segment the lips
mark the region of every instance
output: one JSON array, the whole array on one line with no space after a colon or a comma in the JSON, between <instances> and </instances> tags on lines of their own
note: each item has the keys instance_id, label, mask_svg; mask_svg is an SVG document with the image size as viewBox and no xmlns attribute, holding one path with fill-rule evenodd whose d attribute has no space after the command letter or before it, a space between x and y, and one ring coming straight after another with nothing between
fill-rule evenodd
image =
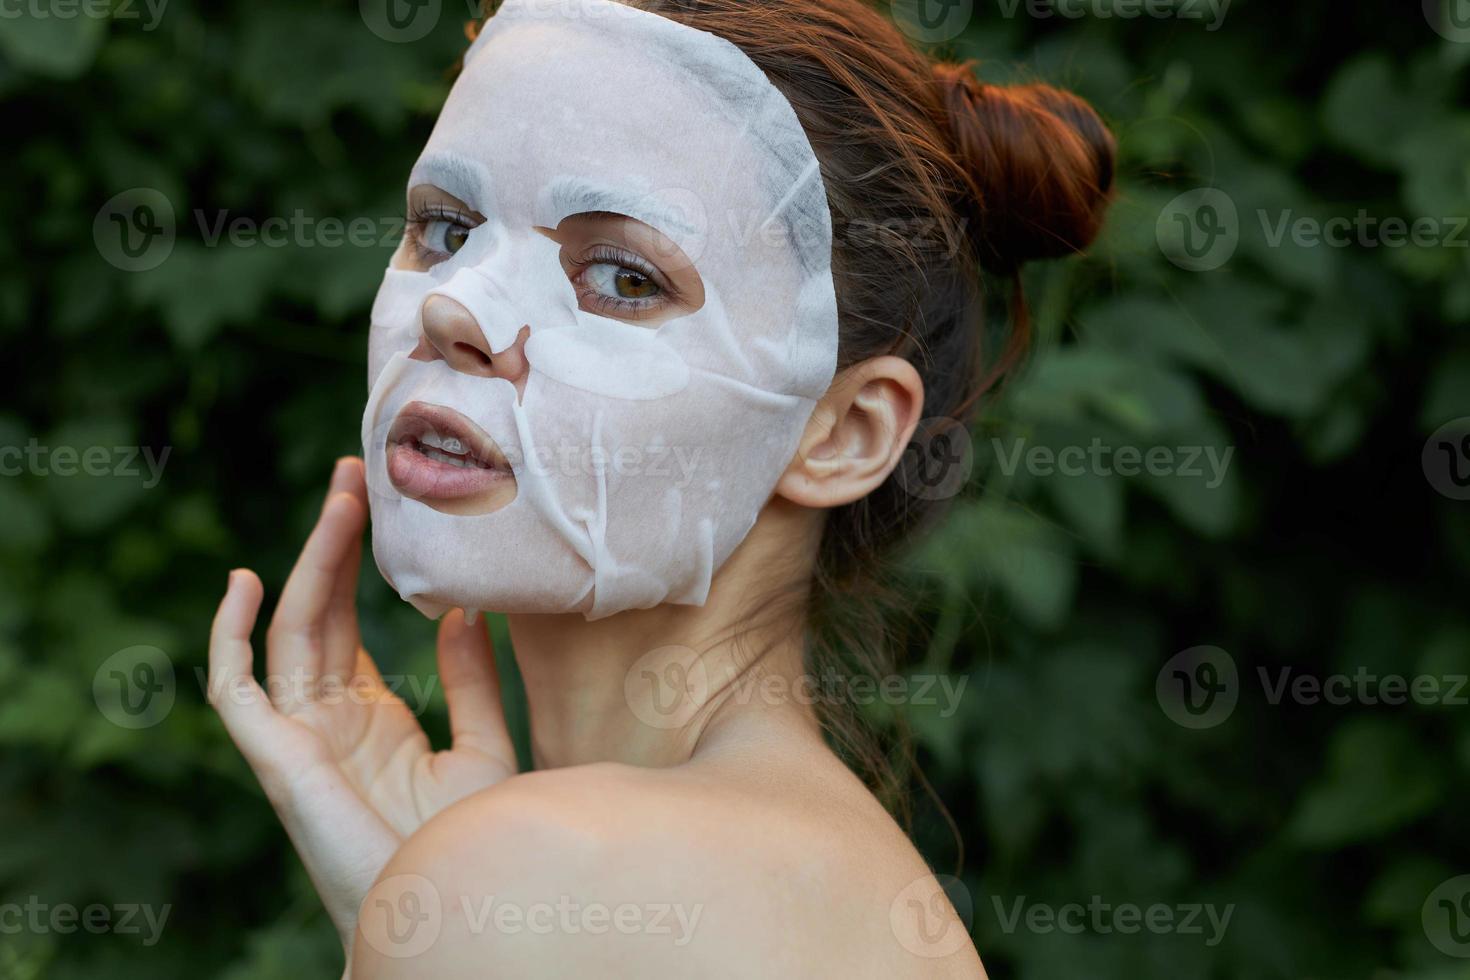
<instances>
[{"instance_id":1,"label":"lips","mask_svg":"<svg viewBox=\"0 0 1470 980\"><path fill-rule=\"evenodd\" d=\"M516 497L516 478L501 449L481 428L461 414L446 407L413 402L404 407L389 428L386 447L388 479L400 493L436 509L455 514L481 514L503 507Z\"/></svg>"}]
</instances>

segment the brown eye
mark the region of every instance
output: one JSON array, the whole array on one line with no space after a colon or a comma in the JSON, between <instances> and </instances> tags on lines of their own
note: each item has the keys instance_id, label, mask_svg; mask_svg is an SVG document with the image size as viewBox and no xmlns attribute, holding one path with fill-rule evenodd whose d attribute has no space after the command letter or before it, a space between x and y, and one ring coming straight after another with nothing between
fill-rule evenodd
<instances>
[{"instance_id":1,"label":"brown eye","mask_svg":"<svg viewBox=\"0 0 1470 980\"><path fill-rule=\"evenodd\" d=\"M653 299L661 293L660 287L651 278L636 270L606 262L599 262L588 266L584 274L588 284L597 294L611 299L634 300Z\"/></svg>"},{"instance_id":2,"label":"brown eye","mask_svg":"<svg viewBox=\"0 0 1470 980\"><path fill-rule=\"evenodd\" d=\"M472 229L457 222L441 219L425 222L422 238L424 246L433 251L453 255L463 248Z\"/></svg>"},{"instance_id":3,"label":"brown eye","mask_svg":"<svg viewBox=\"0 0 1470 980\"><path fill-rule=\"evenodd\" d=\"M657 285L650 279L635 271L623 269L618 272L616 282L617 293L620 297L629 299L646 298L656 295L658 291Z\"/></svg>"}]
</instances>

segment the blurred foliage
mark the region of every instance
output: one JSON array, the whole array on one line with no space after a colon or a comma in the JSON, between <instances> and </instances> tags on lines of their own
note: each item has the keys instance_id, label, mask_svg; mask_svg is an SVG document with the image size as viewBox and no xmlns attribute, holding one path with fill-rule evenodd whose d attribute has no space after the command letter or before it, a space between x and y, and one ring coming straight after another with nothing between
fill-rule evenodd
<instances>
[{"instance_id":1,"label":"blurred foliage","mask_svg":"<svg viewBox=\"0 0 1470 980\"><path fill-rule=\"evenodd\" d=\"M1470 869L1463 816L1470 807L1470 713L1462 706L1273 703L1259 674L1470 674L1470 505L1440 496L1426 481L1419 454L1431 431L1470 412L1470 249L1449 244L1335 248L1272 241L1279 218L1470 216L1469 46L1436 34L1416 5L1235 2L1217 31L1189 18L1025 17L1026 5L987 4L945 53L981 59L985 79L1038 78L1076 89L1102 109L1122 139L1121 194L1105 239L1087 260L1038 268L1028 279L1040 349L1030 369L974 430L975 478L943 531L917 547L908 566L935 628L915 667L969 676L960 712L913 711L927 773L960 826L976 936L995 978L1459 978L1470 971L1428 942L1420 911L1438 884ZM9 379L0 414L0 446L169 447L162 478L25 473L0 479L0 903L171 905L164 935L0 933L0 978L335 976L335 940L283 833L200 691L207 627L229 566L248 563L279 584L310 525L333 457L357 451L367 310L398 230L403 180L444 96L467 12L449 2L431 34L394 44L367 29L358 4L272 1L81 6L50 0L0 20L0 95L8 136L0 204L0 336ZM1008 931L997 907L1091 901L1234 906L1223 942L1195 935ZM1009 465L1014 446L1083 446L1232 450L1222 480L1153 475L1046 476ZM1240 674L1239 706L1219 725L1195 730L1171 723L1155 694L1156 677L1175 653L1207 643L1228 650ZM1219 269L1189 273L1166 259L1155 231L1172 198L1200 186L1222 190L1239 210L1239 249ZM177 692L167 723L129 730L99 712L92 685L109 656L141 644L167 651ZM178 236L166 261L144 272L116 269L92 236L103 203L133 187L160 191L175 211ZM369 572L362 589L365 635L387 672L432 672L432 633ZM367 220L372 244L334 245L311 230L280 246L209 241L221 220ZM938 812L921 809L918 839L941 871L958 857ZM112 17L55 15L60 9L112 10ZM442 735L442 702L425 719Z\"/></svg>"}]
</instances>

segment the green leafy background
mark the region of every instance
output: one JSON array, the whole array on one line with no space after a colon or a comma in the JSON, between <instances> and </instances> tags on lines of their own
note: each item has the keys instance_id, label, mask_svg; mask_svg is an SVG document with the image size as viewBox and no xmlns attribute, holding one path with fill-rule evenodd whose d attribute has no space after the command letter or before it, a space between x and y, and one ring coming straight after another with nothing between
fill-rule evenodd
<instances>
[{"instance_id":1,"label":"green leafy background","mask_svg":"<svg viewBox=\"0 0 1470 980\"><path fill-rule=\"evenodd\" d=\"M946 53L981 59L986 80L1043 79L1073 88L1098 105L1121 137L1120 196L1104 239L1086 260L1037 268L1028 278L1040 348L1028 371L974 429L975 476L942 531L916 547L905 565L934 630L912 667L969 677L958 713L912 708L922 760L965 843L961 879L978 941L995 978L1466 978L1470 965L1431 944L1420 914L1437 885L1469 870L1470 714L1464 706L1272 703L1257 674L1470 674L1470 505L1434 492L1420 450L1439 425L1470 414L1470 249L1452 244L1337 248L1273 242L1257 216L1454 218L1470 214L1469 44L1443 38L1416 4L1236 1L1217 31L1201 20L1097 15L1034 17L986 2ZM0 195L0 337L6 370L0 445L170 447L162 479L21 474L0 481L0 903L171 905L162 940L147 946L139 935L0 931L0 978L336 977L334 938L283 832L199 690L207 627L229 566L248 563L278 586L310 525L333 457L357 450L367 311L392 245L403 180L444 96L468 11L448 1L433 32L413 44L383 41L347 0L168 1L156 21L141 2L113 3L110 16L60 16L65 0L0 19L0 99L7 132ZM1227 478L1007 475L1009 446L1088 446L1095 437L1110 445L1233 448ZM1089 903L1233 906L1223 942L1200 935L1006 929L996 905ZM93 700L93 678L109 655L140 644L165 650L175 672L177 700L163 723L135 731L110 723ZM1228 650L1241 678L1236 710L1213 728L1181 728L1161 709L1154 682L1174 654L1204 644ZM1191 273L1169 262L1155 230L1171 199L1201 186L1222 190L1239 209L1239 248L1219 269ZM174 250L156 269L128 273L107 262L93 220L110 197L134 187L161 192L178 217ZM370 573L362 589L366 639L390 672L432 673L432 632ZM203 223L284 216L372 222L374 244L209 245ZM941 871L961 858L938 810L921 802L915 836ZM443 734L442 701L426 717Z\"/></svg>"}]
</instances>

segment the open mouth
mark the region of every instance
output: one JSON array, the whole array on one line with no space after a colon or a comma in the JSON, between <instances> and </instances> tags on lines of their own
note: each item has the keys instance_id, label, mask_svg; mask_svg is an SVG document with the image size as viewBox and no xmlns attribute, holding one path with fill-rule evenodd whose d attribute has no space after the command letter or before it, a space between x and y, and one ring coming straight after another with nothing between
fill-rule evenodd
<instances>
[{"instance_id":1,"label":"open mouth","mask_svg":"<svg viewBox=\"0 0 1470 980\"><path fill-rule=\"evenodd\" d=\"M461 414L445 407L413 401L402 409L389 428L386 447L388 477L400 493L442 512L466 516L491 512L511 503L517 492L515 476L501 449L481 428Z\"/></svg>"}]
</instances>

